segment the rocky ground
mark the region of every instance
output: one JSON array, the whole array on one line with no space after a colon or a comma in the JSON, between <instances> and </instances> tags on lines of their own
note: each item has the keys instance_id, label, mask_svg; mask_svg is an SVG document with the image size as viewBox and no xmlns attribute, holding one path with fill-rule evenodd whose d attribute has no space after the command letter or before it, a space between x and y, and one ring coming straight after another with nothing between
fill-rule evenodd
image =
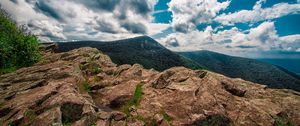
<instances>
[{"instance_id":1,"label":"rocky ground","mask_svg":"<svg viewBox=\"0 0 300 126\"><path fill-rule=\"evenodd\" d=\"M164 126L175 125L198 125L227 126L249 126L300 125L300 93L289 90L270 89L264 86L239 79L233 79L212 72L201 70L192 70L182 67L175 67L164 71L160 73L154 70L148 70L137 64L133 65L125 65L117 66L111 62L110 58L94 48L81 48L65 53L45 53L42 61L31 67L23 68L13 73L2 75L0 77L0 125L21 126L54 126L68 125L75 126L128 126L159 125Z\"/></svg>"}]
</instances>

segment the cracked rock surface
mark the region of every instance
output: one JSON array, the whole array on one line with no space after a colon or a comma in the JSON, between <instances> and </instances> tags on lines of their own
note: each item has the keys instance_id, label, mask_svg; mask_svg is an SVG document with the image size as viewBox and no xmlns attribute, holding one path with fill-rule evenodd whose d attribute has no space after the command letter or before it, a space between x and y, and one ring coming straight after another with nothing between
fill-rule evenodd
<instances>
[{"instance_id":1,"label":"cracked rock surface","mask_svg":"<svg viewBox=\"0 0 300 126\"><path fill-rule=\"evenodd\" d=\"M17 126L23 126L27 125L36 126L59 126L63 125L82 126L96 125L99 126L138 126L159 125L163 126L174 125L191 125L238 126L271 126L279 124L287 124L300 125L300 93L291 90L281 89L270 89L265 86L239 79L232 79L219 74L203 70L192 70L182 67L175 67L164 71L160 73L154 70L145 69L140 65L124 65L118 66L113 63L108 56L93 48L86 47L77 49L64 53L54 53L48 52L44 54L43 60L31 67L23 68L11 73L0 76L0 124L4 126L8 125Z\"/></svg>"}]
</instances>

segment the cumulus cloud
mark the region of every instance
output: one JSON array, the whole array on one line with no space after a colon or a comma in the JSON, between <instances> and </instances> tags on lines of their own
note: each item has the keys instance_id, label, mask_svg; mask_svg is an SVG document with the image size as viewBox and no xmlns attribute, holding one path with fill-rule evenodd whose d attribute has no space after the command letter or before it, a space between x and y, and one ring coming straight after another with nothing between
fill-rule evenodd
<instances>
[{"instance_id":1,"label":"cumulus cloud","mask_svg":"<svg viewBox=\"0 0 300 126\"><path fill-rule=\"evenodd\" d=\"M82 36L82 38L74 37L78 39L110 40L126 36L149 35L156 34L163 28L167 28L167 25L160 25L162 28L156 28L152 29L151 26L157 26L153 23L153 18L151 14L154 10L154 6L157 0L132 0L128 1L120 0L95 0L91 1L83 0L26 0L6 0L0 1L0 5L9 13L13 16L19 24L25 24L36 34L44 41L54 40L52 41L74 39L73 36Z\"/></svg>"},{"instance_id":2,"label":"cumulus cloud","mask_svg":"<svg viewBox=\"0 0 300 126\"><path fill-rule=\"evenodd\" d=\"M221 23L225 25L232 25L235 23L240 23L238 22L247 23L256 23L254 22L269 20L277 18L288 15L289 14L296 14L300 13L300 4L296 4L280 3L274 5L274 6L267 8L262 8L262 3L263 3L267 0L259 0L255 5L253 8L253 10L242 10L234 13L224 14L217 16L214 20Z\"/></svg>"},{"instance_id":3,"label":"cumulus cloud","mask_svg":"<svg viewBox=\"0 0 300 126\"><path fill-rule=\"evenodd\" d=\"M164 45L168 45L170 42L170 40L176 39L180 46L166 46L170 49L176 51L182 51L201 50L205 49L234 55L238 55L239 53L244 56L248 53L255 52L278 51L296 51L300 46L300 35L293 35L281 37L278 36L273 22L264 22L258 26L247 31L242 31L235 27L231 28L233 29L215 32L209 25L205 30L201 31L196 30L186 33L186 34L178 32L169 35L165 38L161 38L159 41Z\"/></svg>"},{"instance_id":4,"label":"cumulus cloud","mask_svg":"<svg viewBox=\"0 0 300 126\"><path fill-rule=\"evenodd\" d=\"M219 11L224 9L228 7L231 1L219 2L216 0L173 0L168 4L169 8L169 11L171 11L173 15L173 19L171 24L174 29L175 30L181 32L185 32L194 30L198 24L211 22L214 17L216 16Z\"/></svg>"}]
</instances>

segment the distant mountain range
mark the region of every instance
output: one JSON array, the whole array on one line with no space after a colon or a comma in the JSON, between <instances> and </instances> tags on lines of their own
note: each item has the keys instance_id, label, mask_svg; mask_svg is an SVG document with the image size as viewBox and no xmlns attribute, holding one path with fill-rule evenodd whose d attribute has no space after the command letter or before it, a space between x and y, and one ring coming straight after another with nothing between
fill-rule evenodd
<instances>
[{"instance_id":1,"label":"distant mountain range","mask_svg":"<svg viewBox=\"0 0 300 126\"><path fill-rule=\"evenodd\" d=\"M147 69L153 68L160 71L173 67L178 66L184 66L188 68L195 69L205 69L225 75L230 77L239 78L261 84L267 85L273 88L286 88L295 90L300 91L300 77L284 68L273 65L257 60L230 56L222 54L209 51L183 52L173 52L167 49L151 38L146 36L143 36L134 38L108 42L102 41L90 41L68 42L59 42L56 52L66 52L70 50L82 47L91 47L96 48L100 50L106 54L110 56L113 62L119 65L124 64L133 64L137 63L142 65Z\"/></svg>"},{"instance_id":2,"label":"distant mountain range","mask_svg":"<svg viewBox=\"0 0 300 126\"><path fill-rule=\"evenodd\" d=\"M59 48L55 52L65 52L82 47L91 47L99 49L110 57L114 63L121 65L122 64L131 64L131 65L136 63L141 64L146 68L150 69L151 68L160 71L173 67L178 66L184 66L188 68L195 69L201 69L202 67L197 63L191 60L177 54L167 49L153 39L147 36L141 36L141 37L107 42L103 41L90 41L68 42L57 42Z\"/></svg>"},{"instance_id":3,"label":"distant mountain range","mask_svg":"<svg viewBox=\"0 0 300 126\"><path fill-rule=\"evenodd\" d=\"M300 75L300 59L256 59L258 60L269 63L275 65L280 66L286 69L299 75Z\"/></svg>"},{"instance_id":4,"label":"distant mountain range","mask_svg":"<svg viewBox=\"0 0 300 126\"><path fill-rule=\"evenodd\" d=\"M193 60L212 71L231 77L236 78L240 78L257 83L264 84L268 85L269 87L278 88L287 88L291 89L300 90L300 77L297 75L281 67L272 65L258 60L230 56L210 51L204 50L203 51L187 52L179 52L177 53Z\"/></svg>"}]
</instances>

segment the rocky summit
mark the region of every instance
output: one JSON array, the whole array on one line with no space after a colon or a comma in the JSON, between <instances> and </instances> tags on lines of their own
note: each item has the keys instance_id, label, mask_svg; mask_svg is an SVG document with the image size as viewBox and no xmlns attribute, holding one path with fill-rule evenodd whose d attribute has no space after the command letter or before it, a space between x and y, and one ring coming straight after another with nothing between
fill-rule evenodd
<instances>
[{"instance_id":1,"label":"rocky summit","mask_svg":"<svg viewBox=\"0 0 300 126\"><path fill-rule=\"evenodd\" d=\"M253 126L300 125L300 93L291 90L283 89L271 89L265 86L240 79L232 79L219 74L203 70L192 70L182 67L174 67L162 72L158 72L152 69L144 69L143 66L137 64L131 65L122 65L118 66L113 63L110 58L97 49L86 47L62 53L54 53L48 52L44 54L43 60L31 67L24 68L20 69L13 73L5 74L0 76L0 125L7 126L59 126L63 125L80 126L147 126L152 125L167 126L174 125L199 126L203 125L222 126Z\"/></svg>"}]
</instances>

